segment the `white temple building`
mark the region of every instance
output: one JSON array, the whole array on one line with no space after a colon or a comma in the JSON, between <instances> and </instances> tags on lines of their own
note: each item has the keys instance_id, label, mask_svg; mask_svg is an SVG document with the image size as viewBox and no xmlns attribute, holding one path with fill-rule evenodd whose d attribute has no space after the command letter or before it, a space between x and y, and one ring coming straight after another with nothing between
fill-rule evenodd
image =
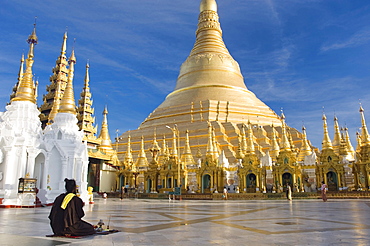
<instances>
[{"instance_id":1,"label":"white temple building","mask_svg":"<svg viewBox=\"0 0 370 246\"><path fill-rule=\"evenodd\" d=\"M67 84L63 96L60 102L59 110L53 122L43 130L39 116L40 112L36 105L37 91L33 78L32 70L35 44L37 44L36 27L27 40L30 46L26 62L26 69L23 74L23 64L22 62L15 94L5 112L0 112L0 196L4 205L35 205L36 195L42 204L52 203L59 194L64 192L64 178L75 179L79 188L80 196L87 203L87 180L88 160L87 143L82 141L83 133L77 125L76 108L73 92L73 80L74 64L76 60L73 51L69 61L70 65L67 77ZM34 181L29 183L22 183L20 179ZM66 54L64 50L62 46L62 55Z\"/></svg>"}]
</instances>

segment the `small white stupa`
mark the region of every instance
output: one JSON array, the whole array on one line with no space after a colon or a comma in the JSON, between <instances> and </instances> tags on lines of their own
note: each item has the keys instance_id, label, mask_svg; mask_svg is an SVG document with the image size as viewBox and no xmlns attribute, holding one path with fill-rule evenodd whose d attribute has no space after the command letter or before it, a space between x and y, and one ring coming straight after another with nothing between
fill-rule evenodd
<instances>
[{"instance_id":1,"label":"small white stupa","mask_svg":"<svg viewBox=\"0 0 370 246\"><path fill-rule=\"evenodd\" d=\"M42 139L42 132L41 123L39 119L39 111L36 104L36 87L33 80L32 65L33 67L34 48L37 43L36 29L34 25L33 31L27 41L29 44L29 50L26 61L26 68L25 72L19 75L17 90L9 105L6 107L6 111L0 114L0 151L2 158L0 158L0 197L4 197L3 204L10 205L29 204L27 200L34 201L34 197L30 196L26 197L22 194L18 193L18 189L19 179L31 177L35 176L35 171L39 170L44 163L45 158L41 152L40 147Z\"/></svg>"}]
</instances>

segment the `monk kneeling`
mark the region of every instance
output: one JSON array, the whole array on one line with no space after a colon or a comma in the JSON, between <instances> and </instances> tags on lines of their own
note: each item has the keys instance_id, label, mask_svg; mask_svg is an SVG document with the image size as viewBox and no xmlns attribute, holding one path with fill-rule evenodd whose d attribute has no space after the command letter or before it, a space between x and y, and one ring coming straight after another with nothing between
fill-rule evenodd
<instances>
[{"instance_id":1,"label":"monk kneeling","mask_svg":"<svg viewBox=\"0 0 370 246\"><path fill-rule=\"evenodd\" d=\"M78 197L76 195L76 184L75 180L71 179L72 180L65 179L65 187L67 192L58 196L55 200L50 213L49 217L51 226L55 236L62 236L66 235L75 236L83 236L88 235L95 234L94 226L82 220L82 218L85 214L82 208L84 205L83 201Z\"/></svg>"}]
</instances>

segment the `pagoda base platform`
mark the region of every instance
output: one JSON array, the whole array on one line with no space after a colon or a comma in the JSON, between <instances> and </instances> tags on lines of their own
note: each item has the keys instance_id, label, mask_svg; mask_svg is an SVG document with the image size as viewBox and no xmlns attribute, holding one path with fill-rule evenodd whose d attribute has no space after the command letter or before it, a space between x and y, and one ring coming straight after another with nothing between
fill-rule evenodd
<instances>
[{"instance_id":1,"label":"pagoda base platform","mask_svg":"<svg viewBox=\"0 0 370 246\"><path fill-rule=\"evenodd\" d=\"M279 200L286 199L285 193L228 193L228 200ZM370 199L370 191L339 191L335 192L327 192L327 199ZM179 195L175 195L175 200L223 200L223 193L194 193L190 194L186 193L181 195L181 199ZM166 193L138 193L135 197L127 196L122 197L125 199L169 199L169 195ZM295 199L321 199L321 192L293 192L292 196L294 200ZM120 193L116 192L111 192L113 193L108 193L108 198L120 198ZM171 198L173 201L173 197L171 194Z\"/></svg>"}]
</instances>

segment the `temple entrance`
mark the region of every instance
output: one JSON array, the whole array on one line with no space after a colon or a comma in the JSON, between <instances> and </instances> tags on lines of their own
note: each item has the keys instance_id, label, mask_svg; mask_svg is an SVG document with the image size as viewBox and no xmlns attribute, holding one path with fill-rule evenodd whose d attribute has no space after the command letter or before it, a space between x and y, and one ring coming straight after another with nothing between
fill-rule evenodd
<instances>
[{"instance_id":1,"label":"temple entrance","mask_svg":"<svg viewBox=\"0 0 370 246\"><path fill-rule=\"evenodd\" d=\"M282 176L282 184L284 188L284 192L288 183L292 188L293 183L292 176L291 174L286 172L286 174L285 172Z\"/></svg>"},{"instance_id":2,"label":"temple entrance","mask_svg":"<svg viewBox=\"0 0 370 246\"><path fill-rule=\"evenodd\" d=\"M119 178L119 188L118 186L119 190L122 190L124 188L125 184L125 176L123 175L122 174Z\"/></svg>"},{"instance_id":3,"label":"temple entrance","mask_svg":"<svg viewBox=\"0 0 370 246\"><path fill-rule=\"evenodd\" d=\"M96 191L100 191L100 169L101 163L100 165L100 160L93 158L89 158L88 175L87 181L89 186L93 187L93 190Z\"/></svg>"},{"instance_id":4,"label":"temple entrance","mask_svg":"<svg viewBox=\"0 0 370 246\"><path fill-rule=\"evenodd\" d=\"M151 191L152 185L152 181L153 180L149 179L147 181L147 189L146 193L150 193Z\"/></svg>"},{"instance_id":5,"label":"temple entrance","mask_svg":"<svg viewBox=\"0 0 370 246\"><path fill-rule=\"evenodd\" d=\"M45 184L44 175L44 168L45 158L44 154L41 153L36 157L35 162L33 177L37 179L37 182L36 187L39 189L44 188Z\"/></svg>"},{"instance_id":6,"label":"temple entrance","mask_svg":"<svg viewBox=\"0 0 370 246\"><path fill-rule=\"evenodd\" d=\"M256 191L256 175L252 173L251 173L247 175L246 178L247 189L247 193L255 193Z\"/></svg>"},{"instance_id":7,"label":"temple entrance","mask_svg":"<svg viewBox=\"0 0 370 246\"><path fill-rule=\"evenodd\" d=\"M211 176L208 174L207 174L203 176L202 181L202 193L212 193L210 192L211 180Z\"/></svg>"},{"instance_id":8,"label":"temple entrance","mask_svg":"<svg viewBox=\"0 0 370 246\"><path fill-rule=\"evenodd\" d=\"M327 173L328 190L331 191L337 191L338 189L338 183L337 174L334 172L331 171Z\"/></svg>"}]
</instances>

